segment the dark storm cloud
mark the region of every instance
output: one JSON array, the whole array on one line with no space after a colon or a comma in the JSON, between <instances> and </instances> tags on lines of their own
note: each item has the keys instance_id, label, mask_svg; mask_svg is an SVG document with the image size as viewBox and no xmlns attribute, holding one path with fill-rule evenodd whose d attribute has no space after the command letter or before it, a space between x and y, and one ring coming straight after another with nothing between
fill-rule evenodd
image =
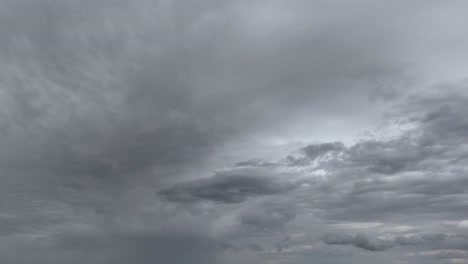
<instances>
[{"instance_id":1,"label":"dark storm cloud","mask_svg":"<svg viewBox=\"0 0 468 264\"><path fill-rule=\"evenodd\" d=\"M354 144L339 142L371 125L380 112L405 97L416 83L413 74L419 74L429 82L460 75L466 46L464 3L443 4L433 1L393 2L366 0L350 3L346 1L253 1L105 0L101 1L81 0L4 0L0 5L0 263L155 263L218 263L219 247L237 248L234 263L295 261L289 257L316 245L305 238L333 223L375 222L404 224L464 219L466 210L467 111L466 84L449 85L454 92L421 92L399 106L398 117L402 126L413 126L393 139L366 139ZM213 240L206 229L194 234L175 227L158 233L151 228L174 217L193 219L195 215L214 227L219 237ZM330 143L315 143L278 162L261 155L262 146L288 141L315 142L329 137ZM352 246L371 251L386 249L388 245L372 235L352 236ZM463 234L451 234L444 241L446 248L461 249L466 246ZM94 234L79 234L62 231L77 225L93 226ZM329 244L347 244L350 238L337 236ZM237 164L221 174L211 171L227 164ZM426 238L405 238L398 243L414 244ZM278 246L278 255L270 246L279 240L290 246ZM244 254L253 254L255 260L244 261ZM121 226L144 231L122 231ZM340 263L325 258L322 263ZM285 235L288 239L278 239L277 234ZM226 242L217 248L215 241ZM205 179L196 175L214 175Z\"/></svg>"},{"instance_id":2,"label":"dark storm cloud","mask_svg":"<svg viewBox=\"0 0 468 264\"><path fill-rule=\"evenodd\" d=\"M117 189L143 179L153 182L167 176L164 172L183 169L207 158L216 147L249 132L267 128L278 119L293 114L295 108L314 106L319 111L322 98L332 98L336 94L329 89L337 89L346 94L348 90L339 85L326 85L326 89L318 88L342 73L341 62L353 58L358 47L345 48L337 42L333 45L306 45L310 38L299 32L286 30L264 35L256 31L254 23L263 23L257 9L241 3L202 1L188 5L178 1L102 1L98 2L72 0L68 1L5 1L2 6L0 33L2 37L0 55L4 60L2 67L2 150L0 161L4 167L21 173L33 167L35 172L48 175L54 181L74 182L71 186L84 185L77 178L88 177L110 182L108 189ZM277 16L286 28L293 28L298 21L283 22L280 3L264 4L271 9L272 20ZM330 60L317 61L323 56L331 56ZM325 34L323 40L335 37ZM292 106L293 111L284 111Z\"/></svg>"},{"instance_id":3,"label":"dark storm cloud","mask_svg":"<svg viewBox=\"0 0 468 264\"><path fill-rule=\"evenodd\" d=\"M363 49L362 43L375 37L376 29L372 28L369 35L353 36L348 25L326 26L328 18L319 16L317 22L324 21L324 28L317 30L307 14L298 11L307 4L297 1L282 14L283 4L274 2L249 5L224 1L202 1L188 5L178 1L105 1L95 2L74 0L65 2L51 1L5 1L0 29L2 50L0 55L8 62L3 64L4 106L2 128L6 139L2 140L2 148L14 150L2 154L2 162L13 169L35 167L47 174L88 176L103 179L111 179L115 188L122 182L134 181L141 176L128 180L127 175L155 173L162 177L162 171L178 169L206 158L214 148L241 134L268 128L269 124L290 115L297 109L315 109L318 114L337 111L335 106L329 107L324 102L339 95L339 105L355 104L348 97L356 92L344 85L335 85L334 80L343 77L348 67L367 63L361 54L378 54L389 47L383 43L376 43L374 51ZM352 9L348 15L353 24L363 14L372 19L371 11ZM395 70L378 70L379 80L394 74ZM284 28L268 32L268 24L276 21ZM312 4L319 9L334 7L321 2ZM258 13L256 7L264 5L271 13ZM294 30L299 22L305 25L302 30ZM367 95L367 88L355 88ZM290 16L288 12L297 12L297 16ZM362 73L368 77L375 73Z\"/></svg>"},{"instance_id":4,"label":"dark storm cloud","mask_svg":"<svg viewBox=\"0 0 468 264\"><path fill-rule=\"evenodd\" d=\"M11 99L9 111L14 121L4 125L7 132L27 128L36 136L46 129L50 133L58 131L66 137L74 130L73 137L100 138L95 128L112 140L113 132L126 128L131 141L143 133L154 133L163 141L164 131L185 131L180 143L195 152L191 157L205 156L205 151L226 137L225 133L246 129L258 122L264 125L280 116L292 114L284 110L292 106L317 106L317 111L322 111L324 99L336 96L336 89L346 95L350 90L338 85L327 84L343 71L341 63L358 59L363 47L353 42L341 43L340 39L353 36L346 33L346 27L337 29L337 34L315 33L314 25L308 23L304 31L311 31L311 36L289 30L260 34L263 26L268 27L268 19L255 31L255 23L262 23L262 14L257 14L244 4L221 1L200 1L189 6L178 1L105 1L95 2L74 0L65 2L51 1L5 1L4 21L0 29L2 36L2 57L9 61L12 69L5 69L5 87L16 87L7 90L7 97ZM264 4L271 9L272 23L276 17L288 28L293 28L302 20L283 21L285 14L275 13L283 9L280 3ZM174 145L170 150L181 156L187 152ZM353 20L361 15L360 11L349 13ZM296 2L291 8L301 7L302 3ZM190 134L193 141L184 142ZM44 139L46 145L54 139ZM368 63L365 59L355 63ZM60 117L63 123L55 124ZM325 44L329 40L333 45Z\"/></svg>"},{"instance_id":5,"label":"dark storm cloud","mask_svg":"<svg viewBox=\"0 0 468 264\"><path fill-rule=\"evenodd\" d=\"M296 157L291 155L287 157L288 163L293 166L303 166L308 164L312 161L316 161L321 162L323 158L330 158L334 156L342 154L346 149L345 145L341 142L333 142L331 143L324 143L312 144L303 148L298 152L305 154L305 158L304 156Z\"/></svg>"},{"instance_id":6,"label":"dark storm cloud","mask_svg":"<svg viewBox=\"0 0 468 264\"><path fill-rule=\"evenodd\" d=\"M160 195L164 197L169 201L178 202L198 202L209 201L217 203L241 203L250 198L268 195L281 194L286 192L294 188L293 184L284 181L280 181L271 177L260 175L221 174L207 178L203 178L181 183L160 192Z\"/></svg>"},{"instance_id":7,"label":"dark storm cloud","mask_svg":"<svg viewBox=\"0 0 468 264\"><path fill-rule=\"evenodd\" d=\"M68 182L80 177L88 177L111 181L112 188L134 181L139 174L155 173L161 179L163 171L177 169L205 158L216 144L232 132L231 126L214 119L221 118L224 106L217 110L216 116L205 101L220 101L216 91L207 91L203 96L197 97L205 88L195 81L189 64L198 61L189 55L197 53L181 46L186 33L177 31L172 23L167 23L167 28L150 19L145 11L145 6L164 9L159 1L141 1L133 5L118 1L104 1L97 3L74 1L61 2L55 1L10 1L3 3L5 9L0 32L3 36L1 55L8 63L3 63L2 100L2 147L1 160L2 168L23 172L32 169L38 174L54 175ZM199 18L203 10L194 10L194 14L180 18L181 28L186 27ZM154 20L165 20L161 17Z\"/></svg>"}]
</instances>

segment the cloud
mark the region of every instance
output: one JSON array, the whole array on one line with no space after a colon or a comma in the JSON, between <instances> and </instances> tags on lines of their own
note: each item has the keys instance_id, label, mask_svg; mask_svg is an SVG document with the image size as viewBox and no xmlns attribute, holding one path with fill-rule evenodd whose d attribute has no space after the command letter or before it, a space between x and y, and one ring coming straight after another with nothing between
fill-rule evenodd
<instances>
[{"instance_id":1,"label":"cloud","mask_svg":"<svg viewBox=\"0 0 468 264\"><path fill-rule=\"evenodd\" d=\"M297 213L297 209L291 201L287 202L283 201L269 201L244 210L240 214L239 219L242 226L247 232L273 232L278 231L283 229L285 225L291 221L295 218Z\"/></svg>"},{"instance_id":2,"label":"cloud","mask_svg":"<svg viewBox=\"0 0 468 264\"><path fill-rule=\"evenodd\" d=\"M323 241L327 244L334 245L352 245L359 248L371 251L383 251L392 247L393 247L393 243L388 241L383 240L376 237L369 236L365 234L359 233L354 236L354 237L346 234L334 233L328 233L323 237Z\"/></svg>"},{"instance_id":3,"label":"cloud","mask_svg":"<svg viewBox=\"0 0 468 264\"><path fill-rule=\"evenodd\" d=\"M402 236L395 236L391 237L391 234L387 234L386 238L381 239L377 237L361 233L359 233L354 236L338 232L326 233L322 238L323 242L330 245L351 245L355 247L371 251L384 251L390 249L399 249L417 251L434 250L432 251L455 250L466 250L468 243L468 236L460 234L432 234L428 233L418 234L410 234Z\"/></svg>"},{"instance_id":4,"label":"cloud","mask_svg":"<svg viewBox=\"0 0 468 264\"><path fill-rule=\"evenodd\" d=\"M306 147L302 149L304 151L308 158L314 160L321 156L325 155L331 152L337 152L342 151L345 149L345 145L343 143L339 142L334 142L332 143L325 143L309 145Z\"/></svg>"},{"instance_id":5,"label":"cloud","mask_svg":"<svg viewBox=\"0 0 468 264\"><path fill-rule=\"evenodd\" d=\"M341 233L328 233L323 236L323 241L328 244L335 245L335 244L340 245L346 245L353 244L354 240L354 237L347 234Z\"/></svg>"},{"instance_id":6,"label":"cloud","mask_svg":"<svg viewBox=\"0 0 468 264\"><path fill-rule=\"evenodd\" d=\"M465 229L444 230L442 223L466 220L468 138L466 82L446 83L465 77L466 31L466 3L457 0L449 3L360 0L352 3L345 1L229 1L201 0L194 2L175 0L94 1L86 0L49 1L5 0L0 5L0 263L28 263L40 260L49 263L135 263L170 262L218 263L219 248L232 248L233 263L311 262L294 258L298 255L326 263L377 262L374 252L392 248L390 255L403 248L462 250L466 247ZM200 218L216 230L185 231L178 227L155 231L153 226L174 220ZM351 228L357 236L330 235L326 245L317 240L318 234L341 224ZM357 134L382 122L386 124L372 136L355 138ZM63 231L74 225L93 226L94 234ZM447 237L423 236L424 231L436 229ZM295 148L296 152L279 160L272 159ZM355 245L330 250L328 244ZM389 239L369 234L396 236L388 246ZM432 83L442 82L446 84L427 89Z\"/></svg>"},{"instance_id":7,"label":"cloud","mask_svg":"<svg viewBox=\"0 0 468 264\"><path fill-rule=\"evenodd\" d=\"M247 199L261 196L279 194L284 193L294 188L293 184L270 177L262 175L254 175L232 174L228 173L215 175L211 177L198 179L181 183L159 192L160 195L169 201L176 202L198 202L209 201L217 203L242 203Z\"/></svg>"},{"instance_id":8,"label":"cloud","mask_svg":"<svg viewBox=\"0 0 468 264\"><path fill-rule=\"evenodd\" d=\"M88 263L149 263L160 262L183 263L189 262L196 263L219 263L216 258L213 240L203 234L174 230L163 232L114 231L110 232L76 233L63 233L58 235L33 239L24 238L13 242L6 247L2 244L2 260L8 263L80 263L84 261Z\"/></svg>"},{"instance_id":9,"label":"cloud","mask_svg":"<svg viewBox=\"0 0 468 264\"><path fill-rule=\"evenodd\" d=\"M465 177L467 148L466 139L467 124L462 116L468 114L467 101L466 82L441 87L434 87L425 94L410 96L406 102L399 105L393 114L393 118L399 119L400 131L391 137L366 139L349 146L338 143L313 144L301 149L302 154L292 159L304 161L300 163L290 162L290 166L298 166L308 170L312 175L319 171L321 176L310 181L309 190L315 193L310 198L311 205L322 209L323 217L340 221L369 221L396 222L413 217L419 221L428 216L444 219L462 220L466 206L463 200L468 182ZM317 159L317 163L310 163Z\"/></svg>"},{"instance_id":10,"label":"cloud","mask_svg":"<svg viewBox=\"0 0 468 264\"><path fill-rule=\"evenodd\" d=\"M316 161L321 162L321 161L335 157L345 151L346 149L345 145L341 142L333 142L331 143L324 143L312 144L305 147L299 150L302 155L298 157L294 155L290 155L286 158L289 164L295 166L302 166L310 164L311 161Z\"/></svg>"},{"instance_id":11,"label":"cloud","mask_svg":"<svg viewBox=\"0 0 468 264\"><path fill-rule=\"evenodd\" d=\"M264 248L260 245L253 243L251 243L247 245L247 248L252 251L264 251Z\"/></svg>"},{"instance_id":12,"label":"cloud","mask_svg":"<svg viewBox=\"0 0 468 264\"><path fill-rule=\"evenodd\" d=\"M357 234L354 239L354 245L357 247L372 251L382 251L392 246L390 245L389 245L382 240L377 238L367 236L364 234Z\"/></svg>"}]
</instances>

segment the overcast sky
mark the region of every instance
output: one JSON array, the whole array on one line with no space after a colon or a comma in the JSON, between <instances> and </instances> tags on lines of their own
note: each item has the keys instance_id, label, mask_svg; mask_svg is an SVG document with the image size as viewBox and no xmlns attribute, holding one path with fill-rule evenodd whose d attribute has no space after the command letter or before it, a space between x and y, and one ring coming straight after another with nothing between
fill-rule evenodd
<instances>
[{"instance_id":1,"label":"overcast sky","mask_svg":"<svg viewBox=\"0 0 468 264\"><path fill-rule=\"evenodd\" d=\"M152 264L157 263L190 264L459 264L468 263L468 1L456 0L189 0L0 0L0 264L88 263L93 264Z\"/></svg>"}]
</instances>

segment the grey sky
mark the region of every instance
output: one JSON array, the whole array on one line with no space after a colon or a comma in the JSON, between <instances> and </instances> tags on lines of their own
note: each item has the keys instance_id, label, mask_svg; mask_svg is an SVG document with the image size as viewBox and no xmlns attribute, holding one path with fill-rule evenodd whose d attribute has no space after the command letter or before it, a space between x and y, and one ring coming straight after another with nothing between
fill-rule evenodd
<instances>
[{"instance_id":1,"label":"grey sky","mask_svg":"<svg viewBox=\"0 0 468 264\"><path fill-rule=\"evenodd\" d=\"M313 0L193 0L101 0L5 0L0 3L0 263L218 263L222 264L251 263L377 263L468 263L468 84L466 80L468 50L467 1Z\"/></svg>"}]
</instances>

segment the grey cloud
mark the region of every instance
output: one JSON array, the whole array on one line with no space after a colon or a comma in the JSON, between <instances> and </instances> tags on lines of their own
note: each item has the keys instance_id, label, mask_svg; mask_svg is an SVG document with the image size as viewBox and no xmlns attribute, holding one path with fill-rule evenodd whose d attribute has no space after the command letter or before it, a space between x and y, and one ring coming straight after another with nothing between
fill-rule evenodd
<instances>
[{"instance_id":1,"label":"grey cloud","mask_svg":"<svg viewBox=\"0 0 468 264\"><path fill-rule=\"evenodd\" d=\"M247 247L249 250L256 251L264 251L264 249L261 245L253 243L249 243L248 245L247 243Z\"/></svg>"},{"instance_id":2,"label":"grey cloud","mask_svg":"<svg viewBox=\"0 0 468 264\"><path fill-rule=\"evenodd\" d=\"M1 247L2 261L9 263L74 263L142 263L168 262L173 263L220 263L217 259L213 240L203 235L192 232L187 232L173 230L169 232L133 232L87 233L78 233L62 234L43 238L29 239L11 243L7 248Z\"/></svg>"},{"instance_id":3,"label":"grey cloud","mask_svg":"<svg viewBox=\"0 0 468 264\"><path fill-rule=\"evenodd\" d=\"M444 238L443 243L437 247L444 249L448 249L461 250L467 251L468 247L468 235L451 235L445 239Z\"/></svg>"},{"instance_id":4,"label":"grey cloud","mask_svg":"<svg viewBox=\"0 0 468 264\"><path fill-rule=\"evenodd\" d=\"M355 235L354 237L346 234L336 233L328 233L323 237L323 241L327 244L334 245L352 245L356 247L371 251L383 251L392 247L393 247L393 243L374 237L364 234L360 233Z\"/></svg>"},{"instance_id":5,"label":"grey cloud","mask_svg":"<svg viewBox=\"0 0 468 264\"><path fill-rule=\"evenodd\" d=\"M377 238L366 236L368 235L362 234L357 234L354 239L354 245L357 247L372 251L381 251L387 249L392 245L385 242L386 241Z\"/></svg>"},{"instance_id":6,"label":"grey cloud","mask_svg":"<svg viewBox=\"0 0 468 264\"><path fill-rule=\"evenodd\" d=\"M272 162L259 159L255 159L253 160L243 161L239 162L234 165L236 167L267 167L265 168L273 167L277 167L279 164L275 162Z\"/></svg>"},{"instance_id":7,"label":"grey cloud","mask_svg":"<svg viewBox=\"0 0 468 264\"><path fill-rule=\"evenodd\" d=\"M297 209L292 201L287 202L281 201L275 202L266 202L244 210L240 213L239 219L242 226L247 232L273 232L278 231L284 228L284 226L295 218L297 213Z\"/></svg>"},{"instance_id":8,"label":"grey cloud","mask_svg":"<svg viewBox=\"0 0 468 264\"><path fill-rule=\"evenodd\" d=\"M344 144L340 142L334 142L332 143L325 143L310 145L304 148L303 150L310 159L314 160L321 156L325 155L331 152L339 152L344 150L345 148Z\"/></svg>"},{"instance_id":9,"label":"grey cloud","mask_svg":"<svg viewBox=\"0 0 468 264\"><path fill-rule=\"evenodd\" d=\"M138 1L132 4L121 1L103 1L98 3L72 0L65 2L37 1L7 1L2 3L0 34L2 39L0 56L9 63L2 63L2 114L0 122L2 130L0 161L3 170L11 176L8 182L14 182L17 174L39 180L35 192L47 193L51 189L70 193L98 187L102 193L110 192L119 193L130 185L138 185L143 181L151 185L170 176L179 175L182 170L207 158L215 146L232 135L234 127L227 123L220 122L224 106L214 114L204 100L216 102L221 99L215 90L199 98L195 95L206 87L195 82L187 63L195 61L188 53L178 52L184 49L179 45L187 32L177 32L174 23L157 23L167 19L144 11L164 12L164 4L159 1ZM200 9L180 18L182 29L200 19L209 7L207 2L201 2Z\"/></svg>"},{"instance_id":10,"label":"grey cloud","mask_svg":"<svg viewBox=\"0 0 468 264\"><path fill-rule=\"evenodd\" d=\"M404 139L400 139L395 142L390 141L386 142L373 141L363 142L353 146L349 150L349 161L358 166L362 166L367 168L371 172L387 174L394 174L405 170L409 170L411 165L415 164L422 159L418 150L406 149Z\"/></svg>"},{"instance_id":11,"label":"grey cloud","mask_svg":"<svg viewBox=\"0 0 468 264\"><path fill-rule=\"evenodd\" d=\"M198 179L181 183L167 189L159 192L160 195L164 197L169 201L178 202L198 202L209 201L219 203L240 203L249 198L267 195L279 194L284 193L293 188L293 184L275 179L267 176L249 175L227 174L225 175L217 175L207 178Z\"/></svg>"},{"instance_id":12,"label":"grey cloud","mask_svg":"<svg viewBox=\"0 0 468 264\"><path fill-rule=\"evenodd\" d=\"M429 216L441 219L464 220L467 207L463 201L466 197L466 157L467 153L466 138L467 125L464 117L468 112L467 95L464 90L466 83L460 83L439 88L435 87L426 94L412 96L395 110L394 117L402 119L403 126L409 126L391 139L373 139L363 140L348 147L339 147L335 154L317 164L302 163L302 167L325 171L325 180L316 182L310 188L317 192L311 199L311 204L323 210L323 216L336 220L385 221L397 221L411 217L419 219ZM321 146L342 146L331 142L329 145L311 145L305 149L319 150ZM315 154L310 157L305 153L300 159L311 160L316 158Z\"/></svg>"},{"instance_id":13,"label":"grey cloud","mask_svg":"<svg viewBox=\"0 0 468 264\"><path fill-rule=\"evenodd\" d=\"M443 251L437 254L436 253L436 257L442 259L465 259L467 256L466 252L449 252Z\"/></svg>"},{"instance_id":14,"label":"grey cloud","mask_svg":"<svg viewBox=\"0 0 468 264\"><path fill-rule=\"evenodd\" d=\"M404 70L409 67L402 65L380 64L375 62L365 65L354 73L351 75L356 78L368 82L373 86L369 98L373 101L381 100L388 101L394 101L402 97L406 89L411 87L416 82L415 77L409 74Z\"/></svg>"},{"instance_id":15,"label":"grey cloud","mask_svg":"<svg viewBox=\"0 0 468 264\"><path fill-rule=\"evenodd\" d=\"M412 246L415 245L420 245L425 243L426 241L427 240L421 237L422 236L415 235L412 235L408 236L399 236L395 237L395 242L396 244Z\"/></svg>"},{"instance_id":16,"label":"grey cloud","mask_svg":"<svg viewBox=\"0 0 468 264\"><path fill-rule=\"evenodd\" d=\"M464 27L466 3L455 1L449 3L432 1L393 2L366 0L347 2L293 0L289 1L143 0L81 0L53 1L5 0L0 3L0 232L2 263L29 263L41 260L47 263L151 263L155 261L177 263L218 263L212 239L204 233L193 235L174 230L146 235L129 232L104 233L104 229L120 224L142 228L164 221L173 214L192 219L194 214L211 215L206 221L221 233L229 233L231 225L240 224L237 236L251 235L250 240L217 246L242 248L243 253L258 256L253 263L293 261L293 251L306 252L310 244L278 245L279 254L268 250L278 233L310 234L330 223L379 222L386 224L423 223L466 219L467 113L466 83L449 84L433 94L428 90L421 90L388 115L400 119L400 125L412 127L391 139L366 139L354 144L338 142L375 123L379 113L403 98L417 86L413 74L427 82L458 78L463 69L467 40ZM318 142L325 138L331 143L314 143L279 162L257 159L257 154L280 142ZM449 236L441 242L431 242L426 238L401 238L395 243L413 245L420 243L456 249L466 247L464 236ZM379 251L387 246L370 235L354 236L352 244L369 251ZM96 234L68 234L61 229L80 224L96 226ZM33 239L24 244L15 242L16 236L43 235L43 247ZM212 173L213 169L247 159L225 173ZM263 203L258 200L285 196L287 203ZM328 238L330 243L347 244L349 237ZM323 258L323 263L355 262L349 257L336 261ZM265 169L259 174L245 169ZM239 151L241 140L247 147Z\"/></svg>"},{"instance_id":17,"label":"grey cloud","mask_svg":"<svg viewBox=\"0 0 468 264\"><path fill-rule=\"evenodd\" d=\"M341 142L333 142L329 143L322 143L312 144L305 147L301 149L298 153L303 155L296 156L298 155L289 155L286 159L288 164L292 166L304 166L310 164L310 161L316 161L320 162L328 160L326 159L336 158L346 150L346 146Z\"/></svg>"},{"instance_id":18,"label":"grey cloud","mask_svg":"<svg viewBox=\"0 0 468 264\"><path fill-rule=\"evenodd\" d=\"M325 234L322 238L323 242L330 245L352 245L358 248L373 251L384 251L392 248L426 250L460 250L467 251L468 236L459 234L413 234L382 239L370 235L359 233L354 236L337 232Z\"/></svg>"},{"instance_id":19,"label":"grey cloud","mask_svg":"<svg viewBox=\"0 0 468 264\"><path fill-rule=\"evenodd\" d=\"M274 242L273 246L276 250L277 252L281 252L285 249L287 249L290 245L292 243L291 238L288 234L280 239Z\"/></svg>"},{"instance_id":20,"label":"grey cloud","mask_svg":"<svg viewBox=\"0 0 468 264\"><path fill-rule=\"evenodd\" d=\"M225 251L233 251L239 253L246 250L254 252L260 252L265 251L265 248L261 245L257 243L252 242L248 243L231 243L224 240L220 241L216 244L217 248L222 250Z\"/></svg>"},{"instance_id":21,"label":"grey cloud","mask_svg":"<svg viewBox=\"0 0 468 264\"><path fill-rule=\"evenodd\" d=\"M99 185L100 192L119 193L130 185L146 184L159 185L161 181L171 181L210 157L216 148L242 136L272 127L279 120L311 107L320 112L335 111L324 107L323 98L336 98L335 89L343 92L338 101L349 102L345 98L351 91L340 85L332 85L336 76L342 76L341 61L353 61L357 47L344 50L339 41L332 45L307 45L315 37L288 30L262 35L252 29L258 18L256 9L242 3L203 0L188 6L178 1L99 1L73 0L65 2L36 1L21 1L2 2L0 34L2 39L0 56L4 59L1 66L2 86L1 115L0 163L5 170L11 171L50 183L48 187L36 185L38 192L63 189L73 193ZM294 19L290 22L284 21L285 28L294 29L299 20ZM268 4L258 2L272 8L273 14L283 6L277 3ZM321 56L331 56L330 65L317 62ZM304 31L313 30L313 23L307 22ZM295 3L291 8L296 9L302 3ZM325 39L334 37L325 33ZM320 89L323 83L328 89Z\"/></svg>"},{"instance_id":22,"label":"grey cloud","mask_svg":"<svg viewBox=\"0 0 468 264\"><path fill-rule=\"evenodd\" d=\"M461 251L459 261L466 255L466 237L460 228L460 233L444 234L425 234L424 231L440 229L439 225L440 221L460 221L466 219L466 149L466 134L467 128L463 116L468 113L466 101L466 83L458 83L453 85L431 88L424 94L412 96L396 108L390 117L397 119L402 128L400 132L388 138L378 138L364 139L350 146L338 143L313 144L276 163L277 165L293 171L302 177L304 185L290 193L290 197L298 203L307 203L316 217L336 223L346 223L360 230L371 230L380 234L379 230L386 228L395 232L378 236L360 233L352 236L342 233L327 234L322 238L326 245L347 245L367 251L391 251L387 254L400 254L404 252L411 252L415 254L434 254L424 260L435 258L438 251ZM419 231L413 234L400 235L400 227ZM311 240L293 246L297 248L307 248ZM277 250L292 252L296 249L285 246ZM378 223L376 228L366 227L367 223ZM248 166L263 166L259 163L249 163ZM298 217L306 213L298 211ZM418 257L408 258L417 261ZM254 212L261 212L260 208ZM292 255L301 253L287 253Z\"/></svg>"},{"instance_id":23,"label":"grey cloud","mask_svg":"<svg viewBox=\"0 0 468 264\"><path fill-rule=\"evenodd\" d=\"M354 238L353 236L347 234L341 233L328 233L323 236L323 241L328 244L334 245L335 244L342 245L346 245L353 244Z\"/></svg>"}]
</instances>

